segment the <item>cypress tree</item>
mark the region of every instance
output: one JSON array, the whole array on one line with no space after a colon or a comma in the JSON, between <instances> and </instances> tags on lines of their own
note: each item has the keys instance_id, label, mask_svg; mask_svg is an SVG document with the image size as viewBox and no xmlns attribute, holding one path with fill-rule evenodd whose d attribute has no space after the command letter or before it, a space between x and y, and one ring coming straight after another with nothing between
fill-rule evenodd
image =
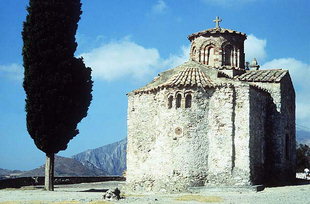
<instances>
[{"instance_id":1,"label":"cypress tree","mask_svg":"<svg viewBox=\"0 0 310 204\"><path fill-rule=\"evenodd\" d=\"M80 0L30 0L27 8L28 14L23 25L22 37L24 42L22 54L23 54L24 76L23 86L26 93L26 113L27 129L37 148L46 153L45 186L45 190L53 190L54 164L54 155L60 151L66 149L69 141L78 134L77 124L87 115L88 108L92 99L92 91L91 68L85 66L82 58L75 58L74 55L77 45L75 41L75 36L81 13L81 5Z\"/></svg>"}]
</instances>

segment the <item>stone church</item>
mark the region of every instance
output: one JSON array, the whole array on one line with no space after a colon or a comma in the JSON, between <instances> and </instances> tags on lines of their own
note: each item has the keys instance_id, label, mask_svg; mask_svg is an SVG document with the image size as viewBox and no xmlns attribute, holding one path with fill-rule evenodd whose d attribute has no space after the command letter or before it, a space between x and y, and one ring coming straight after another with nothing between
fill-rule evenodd
<instances>
[{"instance_id":1,"label":"stone church","mask_svg":"<svg viewBox=\"0 0 310 204\"><path fill-rule=\"evenodd\" d=\"M195 186L245 186L261 184L270 185L287 183L295 178L295 93L288 70L276 69L259 69L259 65L255 59L250 63L245 62L244 43L247 37L244 33L219 27L220 20L217 16L216 21L216 27L189 35L188 38L191 42L190 59L181 65L158 74L150 83L143 87L128 93L128 135L127 158L127 183L131 190L139 190L156 191L160 190L175 191L182 191Z\"/></svg>"}]
</instances>

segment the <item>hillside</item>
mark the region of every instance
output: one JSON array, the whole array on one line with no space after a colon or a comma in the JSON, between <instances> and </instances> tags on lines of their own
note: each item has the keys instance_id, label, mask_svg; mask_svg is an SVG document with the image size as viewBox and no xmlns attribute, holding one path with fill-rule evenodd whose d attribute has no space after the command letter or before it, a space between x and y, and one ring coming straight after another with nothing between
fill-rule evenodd
<instances>
[{"instance_id":1,"label":"hillside","mask_svg":"<svg viewBox=\"0 0 310 204\"><path fill-rule=\"evenodd\" d=\"M310 146L310 131L303 130L299 129L300 130L296 130L296 139L297 143L306 144L309 146Z\"/></svg>"},{"instance_id":2,"label":"hillside","mask_svg":"<svg viewBox=\"0 0 310 204\"><path fill-rule=\"evenodd\" d=\"M71 158L67 158L58 156L55 156L55 176L60 177L64 177L69 176L67 177L81 176L79 177L86 176L103 176L107 174L103 171L95 168L91 170L89 169L79 162ZM44 176L44 165L43 165L38 168L25 172L19 175L19 177L43 176Z\"/></svg>"},{"instance_id":3,"label":"hillside","mask_svg":"<svg viewBox=\"0 0 310 204\"><path fill-rule=\"evenodd\" d=\"M106 171L108 175L122 175L123 172L126 168L126 155L127 139L123 139L123 140L94 149L89 150L85 151L71 157L73 158L80 162L85 166L91 169L97 168L103 170L105 173Z\"/></svg>"},{"instance_id":4,"label":"hillside","mask_svg":"<svg viewBox=\"0 0 310 204\"><path fill-rule=\"evenodd\" d=\"M0 176L4 176L12 174L19 174L23 172L19 170L9 170L0 168Z\"/></svg>"}]
</instances>

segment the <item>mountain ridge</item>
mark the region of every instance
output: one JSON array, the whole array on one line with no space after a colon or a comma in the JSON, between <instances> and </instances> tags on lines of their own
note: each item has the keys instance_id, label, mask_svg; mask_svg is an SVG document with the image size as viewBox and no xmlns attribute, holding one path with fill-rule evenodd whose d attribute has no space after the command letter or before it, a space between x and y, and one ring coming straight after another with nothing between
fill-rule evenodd
<instances>
[{"instance_id":1,"label":"mountain ridge","mask_svg":"<svg viewBox=\"0 0 310 204\"><path fill-rule=\"evenodd\" d=\"M93 168L97 168L107 172L108 175L118 175L118 176L122 175L124 171L126 168L126 156L127 140L126 138L124 139L98 148L92 149L90 149L80 153L72 156L73 159L75 159L80 162L85 166L86 166L91 169Z\"/></svg>"},{"instance_id":2,"label":"mountain ridge","mask_svg":"<svg viewBox=\"0 0 310 204\"><path fill-rule=\"evenodd\" d=\"M86 167L78 161L75 160L71 158L63 157L55 155L55 160L54 175L58 177L67 177L75 176L73 177L84 176L105 176L107 172L105 172L100 169L93 169L91 170ZM45 166L46 165L41 165L41 166L32 170L22 173L17 177L25 177L40 176L44 176Z\"/></svg>"}]
</instances>

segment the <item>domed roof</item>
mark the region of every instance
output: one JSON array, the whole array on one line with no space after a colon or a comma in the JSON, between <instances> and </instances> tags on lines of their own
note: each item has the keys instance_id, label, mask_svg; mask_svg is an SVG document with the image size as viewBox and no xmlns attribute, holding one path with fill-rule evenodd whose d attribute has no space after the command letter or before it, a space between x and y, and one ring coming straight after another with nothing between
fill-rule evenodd
<instances>
[{"instance_id":1,"label":"domed roof","mask_svg":"<svg viewBox=\"0 0 310 204\"><path fill-rule=\"evenodd\" d=\"M214 85L209 77L203 72L198 68L186 68L186 69L180 72L172 77L165 83L161 86L168 87L203 87L201 88L213 87Z\"/></svg>"},{"instance_id":2,"label":"domed roof","mask_svg":"<svg viewBox=\"0 0 310 204\"><path fill-rule=\"evenodd\" d=\"M175 68L162 73L157 77L149 84L132 92L136 93L134 94L141 93L146 93L155 91L160 89L167 88L195 88L193 87L210 88L217 86L210 78L210 77L206 75L202 69L206 69L205 66L192 61L189 61Z\"/></svg>"}]
</instances>

